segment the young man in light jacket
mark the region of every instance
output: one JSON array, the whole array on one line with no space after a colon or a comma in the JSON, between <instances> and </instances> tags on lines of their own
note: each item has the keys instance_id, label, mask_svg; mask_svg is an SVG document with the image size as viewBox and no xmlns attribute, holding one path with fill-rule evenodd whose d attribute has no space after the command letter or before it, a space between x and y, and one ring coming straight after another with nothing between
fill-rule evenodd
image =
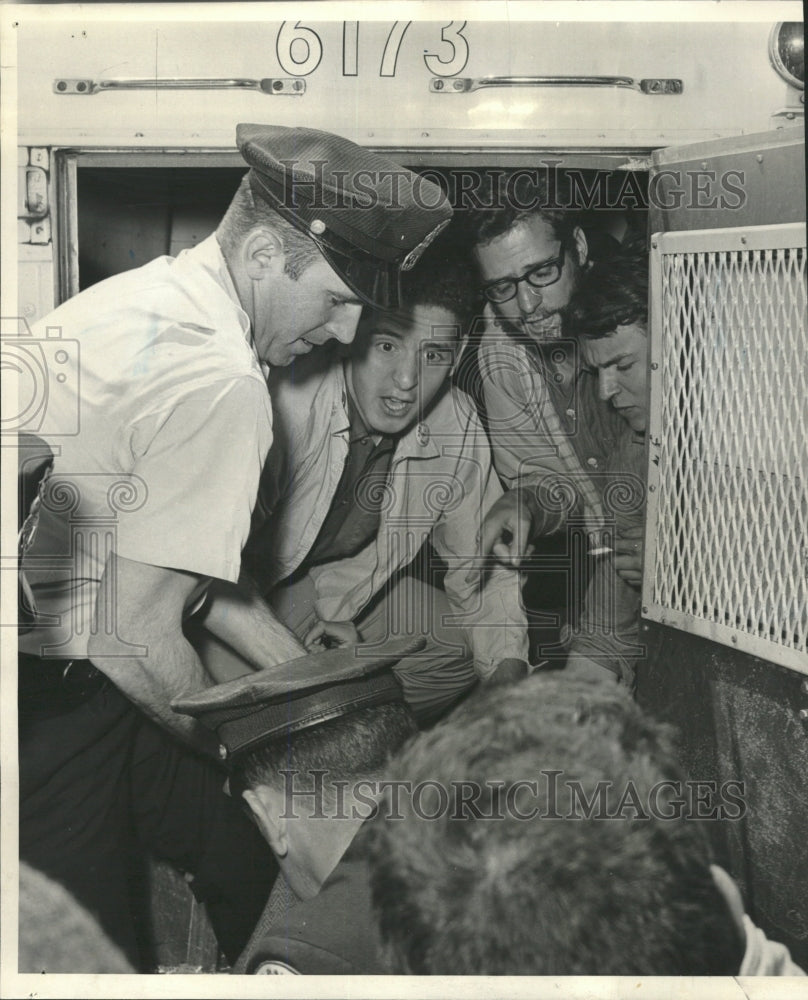
<instances>
[{"instance_id":1,"label":"young man in light jacket","mask_svg":"<svg viewBox=\"0 0 808 1000\"><path fill-rule=\"evenodd\" d=\"M488 442L471 399L450 385L450 375L475 305L474 283L466 263L437 244L404 279L401 311L371 311L360 326L354 350L303 360L273 379L274 441L263 478L261 499L272 516L254 534L249 548L252 567L277 614L310 648L357 641L382 643L393 635L427 635L427 648L400 672L405 696L420 722L436 718L479 681L508 680L527 672L528 645L518 572L508 567L481 568L476 556L481 519L503 492L492 466ZM443 587L424 579L413 564L428 540L446 565Z\"/></svg>"}]
</instances>

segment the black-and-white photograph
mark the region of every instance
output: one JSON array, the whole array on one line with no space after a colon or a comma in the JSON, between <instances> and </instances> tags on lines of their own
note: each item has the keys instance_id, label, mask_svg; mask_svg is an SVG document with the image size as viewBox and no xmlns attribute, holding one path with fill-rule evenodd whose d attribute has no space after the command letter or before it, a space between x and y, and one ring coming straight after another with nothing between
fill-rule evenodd
<instances>
[{"instance_id":1,"label":"black-and-white photograph","mask_svg":"<svg viewBox=\"0 0 808 1000\"><path fill-rule=\"evenodd\" d=\"M290 2L2 3L2 785L2 995L6 997L537 996L772 996L808 970L808 325L802 5L794 2ZM264 990L253 975L316 976Z\"/></svg>"}]
</instances>

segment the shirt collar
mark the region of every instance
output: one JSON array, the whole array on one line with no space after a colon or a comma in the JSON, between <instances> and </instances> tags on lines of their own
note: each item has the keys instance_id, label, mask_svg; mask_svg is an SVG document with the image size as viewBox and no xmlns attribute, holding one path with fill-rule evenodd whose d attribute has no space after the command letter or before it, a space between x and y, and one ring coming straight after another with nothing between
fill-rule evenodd
<instances>
[{"instance_id":1,"label":"shirt collar","mask_svg":"<svg viewBox=\"0 0 808 1000\"><path fill-rule=\"evenodd\" d=\"M184 251L178 256L179 261L186 256L216 285L228 300L227 305L222 301L223 310L233 306L244 336L265 376L269 374L269 366L258 357L252 339L251 321L243 308L234 282L215 232L194 247Z\"/></svg>"},{"instance_id":2,"label":"shirt collar","mask_svg":"<svg viewBox=\"0 0 808 1000\"><path fill-rule=\"evenodd\" d=\"M346 378L346 392L347 412L349 424L349 442L352 443L366 438L370 436L374 436L372 431L368 428L355 402ZM377 436L384 437L382 434Z\"/></svg>"}]
</instances>

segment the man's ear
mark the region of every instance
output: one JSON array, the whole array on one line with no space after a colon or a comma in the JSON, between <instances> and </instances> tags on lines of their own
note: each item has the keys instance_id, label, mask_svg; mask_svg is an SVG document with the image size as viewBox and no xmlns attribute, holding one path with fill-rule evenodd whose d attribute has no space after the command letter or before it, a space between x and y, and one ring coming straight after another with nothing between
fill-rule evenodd
<instances>
[{"instance_id":1,"label":"man's ear","mask_svg":"<svg viewBox=\"0 0 808 1000\"><path fill-rule=\"evenodd\" d=\"M279 232L270 225L262 225L250 231L245 238L241 246L241 257L245 273L253 280L261 280L271 273L276 273L283 269L285 262L285 254L283 240Z\"/></svg>"},{"instance_id":2,"label":"man's ear","mask_svg":"<svg viewBox=\"0 0 808 1000\"><path fill-rule=\"evenodd\" d=\"M588 258L588 243L584 232L582 228L579 226L574 229L573 236L574 244L579 266L582 268L586 265Z\"/></svg>"},{"instance_id":3,"label":"man's ear","mask_svg":"<svg viewBox=\"0 0 808 1000\"><path fill-rule=\"evenodd\" d=\"M279 804L276 796L268 786L262 784L253 790L245 790L243 796L254 816L256 823L275 854L279 858L285 857L288 852L287 820L282 816L283 808L283 803Z\"/></svg>"}]
</instances>

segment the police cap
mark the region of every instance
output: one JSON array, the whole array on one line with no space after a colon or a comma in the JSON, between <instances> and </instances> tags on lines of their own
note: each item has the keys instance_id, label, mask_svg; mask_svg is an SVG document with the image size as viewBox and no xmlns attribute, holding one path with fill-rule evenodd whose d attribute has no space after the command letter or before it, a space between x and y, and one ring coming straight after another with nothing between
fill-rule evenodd
<instances>
[{"instance_id":1,"label":"police cap","mask_svg":"<svg viewBox=\"0 0 808 1000\"><path fill-rule=\"evenodd\" d=\"M344 138L319 130L256 124L237 125L237 147L251 168L248 179L254 194L314 241L329 264L362 301L381 309L395 309L400 305L399 272L412 268L423 251L451 219L452 210L446 196L436 184Z\"/></svg>"},{"instance_id":2,"label":"police cap","mask_svg":"<svg viewBox=\"0 0 808 1000\"><path fill-rule=\"evenodd\" d=\"M421 636L387 642L381 650L374 644L342 647L309 654L172 701L174 712L192 716L218 734L220 758L229 761L274 740L371 706L403 700L401 688L389 668L406 656L422 649L426 643Z\"/></svg>"}]
</instances>

